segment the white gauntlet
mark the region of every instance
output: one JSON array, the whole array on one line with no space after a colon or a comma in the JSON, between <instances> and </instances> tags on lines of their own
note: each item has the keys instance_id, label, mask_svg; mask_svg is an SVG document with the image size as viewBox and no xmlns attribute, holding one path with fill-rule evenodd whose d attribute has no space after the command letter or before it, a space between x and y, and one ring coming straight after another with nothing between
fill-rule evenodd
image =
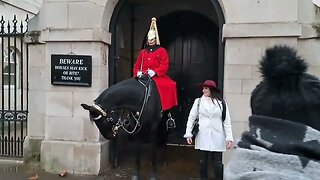
<instances>
[{"instance_id":1,"label":"white gauntlet","mask_svg":"<svg viewBox=\"0 0 320 180\"><path fill-rule=\"evenodd\" d=\"M139 79L142 75L142 71L138 71L137 73L137 77L139 77Z\"/></svg>"},{"instance_id":2,"label":"white gauntlet","mask_svg":"<svg viewBox=\"0 0 320 180\"><path fill-rule=\"evenodd\" d=\"M150 77L152 77L156 74L153 70L149 69L151 70L147 70L149 71L147 72Z\"/></svg>"}]
</instances>

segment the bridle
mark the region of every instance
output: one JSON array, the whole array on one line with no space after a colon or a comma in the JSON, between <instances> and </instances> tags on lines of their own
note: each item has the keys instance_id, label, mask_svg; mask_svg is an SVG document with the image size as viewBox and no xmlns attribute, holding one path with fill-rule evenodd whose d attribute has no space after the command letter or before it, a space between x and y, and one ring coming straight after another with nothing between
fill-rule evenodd
<instances>
[{"instance_id":1,"label":"bridle","mask_svg":"<svg viewBox=\"0 0 320 180\"><path fill-rule=\"evenodd\" d=\"M120 116L118 120L118 121L113 129L118 130L121 126L123 130L129 134L131 134L139 132L142 126L142 120L141 118L144 111L144 109L148 101L150 96L151 96L151 79L149 76L147 83L145 84L139 79L138 78L138 82L144 86L145 88L144 96L142 106L139 112L136 112L135 114L132 112L130 112L131 118L132 116L135 121L135 127L131 131L126 128L123 124L123 120L122 122ZM137 116L139 117L136 117Z\"/></svg>"},{"instance_id":2,"label":"bridle","mask_svg":"<svg viewBox=\"0 0 320 180\"><path fill-rule=\"evenodd\" d=\"M102 116L100 114L98 117L94 118L96 120L100 119L103 115L104 116L108 116L107 115L106 111L103 110L100 105L93 103L92 106L99 111L102 115Z\"/></svg>"},{"instance_id":3,"label":"bridle","mask_svg":"<svg viewBox=\"0 0 320 180\"><path fill-rule=\"evenodd\" d=\"M118 120L112 128L114 138L117 134L119 129L122 128L125 132L129 134L133 134L139 132L142 126L143 121L142 120L141 118L143 114L145 107L151 95L152 86L151 85L151 80L152 80L148 75L148 81L144 84L139 78L138 81L139 83L144 86L145 92L144 90L143 101L140 111L135 112L130 111L130 115L135 121L135 125L133 129L134 130L131 130L127 129L124 122L121 117L120 115L118 119ZM92 106L102 114L97 117L93 119L96 120L97 120L101 118L101 117L105 117L107 116L107 112L98 104L94 103ZM114 120L112 118L112 117L107 119L110 121Z\"/></svg>"}]
</instances>

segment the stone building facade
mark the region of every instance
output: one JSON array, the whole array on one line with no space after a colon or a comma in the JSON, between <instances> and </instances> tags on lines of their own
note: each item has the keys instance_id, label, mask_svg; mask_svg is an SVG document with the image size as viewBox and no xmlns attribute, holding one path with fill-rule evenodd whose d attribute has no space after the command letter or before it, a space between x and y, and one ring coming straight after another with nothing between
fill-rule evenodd
<instances>
[{"instance_id":1,"label":"stone building facade","mask_svg":"<svg viewBox=\"0 0 320 180\"><path fill-rule=\"evenodd\" d=\"M137 55L142 45L151 17L155 16L162 24L169 25L168 20L178 16L193 19L197 16L196 21L204 19L210 21L208 29L213 25L212 32L217 33L212 37L213 45L206 39L202 40L212 48L212 56L215 60L210 61L210 57L205 63L212 63L214 73L211 77L217 80L219 87L223 88L224 96L229 104L235 138L239 137L242 132L247 129L250 112L250 106L249 101L251 92L261 79L258 70L258 63L266 48L276 44L286 44L297 48L300 55L304 57L310 66L309 71L319 77L320 73L320 61L318 57L319 47L320 20L319 15L320 9L309 0L168 0L164 1L158 0L149 1L141 0L44 0L39 12L29 23L29 32L26 36L30 51L29 78L29 110L28 136L25 143L25 160L41 156L41 162L45 170L51 172L59 172L63 170L79 174L97 174L108 167L108 152L109 142L101 137L96 127L89 122L87 111L83 110L79 104L84 103L90 104L101 91L122 79L130 77L132 63ZM51 84L51 54L65 54L88 55L92 56L92 87L56 86ZM201 46L196 37L201 36L201 32L191 36L185 36L190 31L183 29L184 37L189 37L194 44ZM173 52L178 48L170 45L168 39L167 43L171 60L179 56ZM195 51L197 57L202 57L202 49ZM179 20L170 25L184 26ZM204 78L200 72L197 79L190 80L198 81ZM198 64L192 64L192 57L188 61L193 67ZM195 24L187 27L198 27L202 24ZM176 63L172 68L178 72ZM184 76L185 80L194 76ZM179 39L174 42L181 45ZM181 33L175 32L177 38ZM170 35L165 38L170 39Z\"/></svg>"},{"instance_id":2,"label":"stone building facade","mask_svg":"<svg viewBox=\"0 0 320 180\"><path fill-rule=\"evenodd\" d=\"M41 0L2 0L0 3L0 15L5 17L4 18L5 20L9 20L13 19L13 16L16 15L16 18L19 20L23 20L27 17L25 16L28 15L30 19L31 18L37 14L41 6L42 2Z\"/></svg>"}]
</instances>

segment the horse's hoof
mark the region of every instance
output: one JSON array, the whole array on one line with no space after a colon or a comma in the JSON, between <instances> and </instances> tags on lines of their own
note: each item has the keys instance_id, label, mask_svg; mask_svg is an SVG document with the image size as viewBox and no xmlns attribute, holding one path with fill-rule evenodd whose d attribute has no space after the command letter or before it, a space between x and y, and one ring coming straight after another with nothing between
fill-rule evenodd
<instances>
[{"instance_id":1,"label":"horse's hoof","mask_svg":"<svg viewBox=\"0 0 320 180\"><path fill-rule=\"evenodd\" d=\"M117 168L118 166L118 159L116 157L113 161L113 168Z\"/></svg>"},{"instance_id":2,"label":"horse's hoof","mask_svg":"<svg viewBox=\"0 0 320 180\"><path fill-rule=\"evenodd\" d=\"M140 180L140 176L136 175L135 175L131 177L131 180Z\"/></svg>"},{"instance_id":3,"label":"horse's hoof","mask_svg":"<svg viewBox=\"0 0 320 180\"><path fill-rule=\"evenodd\" d=\"M163 165L164 169L167 169L168 165L168 162L166 161L162 163L164 164Z\"/></svg>"},{"instance_id":4,"label":"horse's hoof","mask_svg":"<svg viewBox=\"0 0 320 180\"><path fill-rule=\"evenodd\" d=\"M150 177L150 180L157 180L157 177Z\"/></svg>"}]
</instances>

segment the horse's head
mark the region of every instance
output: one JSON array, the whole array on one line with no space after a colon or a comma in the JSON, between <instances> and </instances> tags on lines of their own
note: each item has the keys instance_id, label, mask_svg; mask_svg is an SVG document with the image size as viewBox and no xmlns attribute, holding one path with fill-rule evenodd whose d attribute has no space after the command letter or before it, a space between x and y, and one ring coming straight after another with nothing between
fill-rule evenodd
<instances>
[{"instance_id":1,"label":"horse's head","mask_svg":"<svg viewBox=\"0 0 320 180\"><path fill-rule=\"evenodd\" d=\"M103 91L94 101L94 105L80 104L84 109L89 111L91 121L95 122L101 133L104 137L108 139L113 138L120 128L129 133L134 133L138 131L141 127L141 118L151 114L155 111L161 112L161 105L159 100L159 96L154 83L148 79L138 79L130 78L114 85ZM146 118L146 122L147 121L152 118ZM146 110L144 109L152 109L152 111Z\"/></svg>"},{"instance_id":2,"label":"horse's head","mask_svg":"<svg viewBox=\"0 0 320 180\"><path fill-rule=\"evenodd\" d=\"M114 111L109 111L107 112L104 110L99 106L95 104L91 105L92 106L85 104L81 104L81 105L84 109L89 111L89 114L90 120L94 122L98 128L100 132L106 139L110 139L114 138L114 135L113 128L116 123L118 118L116 113L112 112Z\"/></svg>"}]
</instances>

